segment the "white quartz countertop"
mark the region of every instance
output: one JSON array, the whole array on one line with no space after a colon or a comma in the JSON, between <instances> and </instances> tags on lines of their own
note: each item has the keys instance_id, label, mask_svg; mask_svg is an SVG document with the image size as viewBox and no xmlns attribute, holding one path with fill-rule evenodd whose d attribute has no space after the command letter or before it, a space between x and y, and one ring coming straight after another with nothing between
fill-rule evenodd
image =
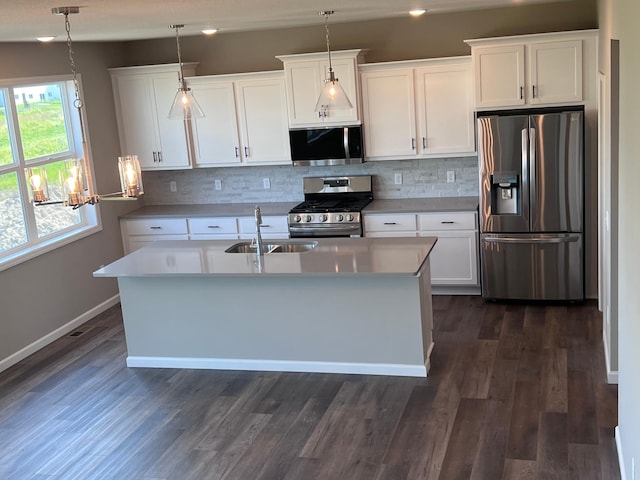
<instances>
[{"instance_id":1,"label":"white quartz countertop","mask_svg":"<svg viewBox=\"0 0 640 480\"><path fill-rule=\"evenodd\" d=\"M255 205L260 205L262 215L287 215L290 209L301 202L258 202L254 203L200 204L168 205L151 205L142 207L119 217L122 219L131 219L149 217L165 217L169 218L174 217L222 217L227 216L231 217L254 216Z\"/></svg>"},{"instance_id":2,"label":"white quartz countertop","mask_svg":"<svg viewBox=\"0 0 640 480\"><path fill-rule=\"evenodd\" d=\"M364 208L363 213L422 213L437 212L476 211L478 207L479 201L478 197L449 197L427 198L384 199L376 199Z\"/></svg>"},{"instance_id":3,"label":"white quartz countertop","mask_svg":"<svg viewBox=\"0 0 640 480\"><path fill-rule=\"evenodd\" d=\"M325 276L358 275L420 275L424 264L436 241L436 237L415 238L333 238L268 240L264 244L317 243L314 249L300 253L272 253L263 255L263 262L258 262L256 253L225 253L226 249L239 242L235 240L195 240L154 242L94 272L94 277L154 277L177 276L195 277L202 276L261 276L280 275Z\"/></svg>"}]
</instances>

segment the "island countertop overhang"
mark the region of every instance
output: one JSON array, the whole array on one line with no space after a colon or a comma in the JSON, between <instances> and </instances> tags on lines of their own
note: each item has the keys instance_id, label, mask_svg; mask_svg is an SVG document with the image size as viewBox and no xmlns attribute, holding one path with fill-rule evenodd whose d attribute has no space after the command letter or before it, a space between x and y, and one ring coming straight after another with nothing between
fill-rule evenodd
<instances>
[{"instance_id":1,"label":"island countertop overhang","mask_svg":"<svg viewBox=\"0 0 640 480\"><path fill-rule=\"evenodd\" d=\"M239 242L236 240L183 240L154 242L94 272L94 277L173 277L186 276L190 277L207 276L296 276L388 275L417 276L423 274L425 262L437 240L436 237L404 237L400 238L320 238L307 240L297 239L270 240L269 243L317 243L316 247L306 252L265 254L262 261L258 263L256 253L225 253L226 249Z\"/></svg>"}]
</instances>

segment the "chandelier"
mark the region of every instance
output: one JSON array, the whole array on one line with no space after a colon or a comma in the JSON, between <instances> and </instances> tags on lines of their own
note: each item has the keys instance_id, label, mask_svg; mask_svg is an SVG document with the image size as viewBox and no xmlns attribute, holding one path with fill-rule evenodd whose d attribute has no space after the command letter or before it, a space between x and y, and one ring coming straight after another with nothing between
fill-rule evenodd
<instances>
[{"instance_id":1,"label":"chandelier","mask_svg":"<svg viewBox=\"0 0 640 480\"><path fill-rule=\"evenodd\" d=\"M87 204L95 205L102 199L137 199L143 193L141 170L137 155L130 155L118 157L118 166L120 178L121 191L103 195L95 194L88 160L89 158L84 128L83 115L84 104L80 97L78 80L70 30L69 15L79 13L79 7L58 7L52 8L52 15L64 15L65 28L67 35L67 44L72 76L75 98L73 103L78 115L83 157L66 161L59 178L64 194L64 200L50 200L45 167L30 167L26 169L31 192L32 202L36 205L62 204L76 209Z\"/></svg>"}]
</instances>

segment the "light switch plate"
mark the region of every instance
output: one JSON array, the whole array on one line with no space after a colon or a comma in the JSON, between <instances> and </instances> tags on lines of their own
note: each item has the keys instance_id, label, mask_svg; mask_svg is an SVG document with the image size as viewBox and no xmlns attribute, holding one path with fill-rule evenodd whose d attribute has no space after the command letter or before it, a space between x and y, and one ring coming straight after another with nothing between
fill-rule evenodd
<instances>
[{"instance_id":1,"label":"light switch plate","mask_svg":"<svg viewBox=\"0 0 640 480\"><path fill-rule=\"evenodd\" d=\"M402 184L402 173L399 172L394 174L394 182L397 186L398 185Z\"/></svg>"},{"instance_id":2,"label":"light switch plate","mask_svg":"<svg viewBox=\"0 0 640 480\"><path fill-rule=\"evenodd\" d=\"M270 179L266 177L264 178L263 179L263 188L266 189L270 189Z\"/></svg>"},{"instance_id":3,"label":"light switch plate","mask_svg":"<svg viewBox=\"0 0 640 480\"><path fill-rule=\"evenodd\" d=\"M455 181L455 171L447 171L447 183L454 183Z\"/></svg>"},{"instance_id":4,"label":"light switch plate","mask_svg":"<svg viewBox=\"0 0 640 480\"><path fill-rule=\"evenodd\" d=\"M215 190L217 190L218 191L222 189L221 181L220 179L216 179L214 180L214 184Z\"/></svg>"},{"instance_id":5,"label":"light switch plate","mask_svg":"<svg viewBox=\"0 0 640 480\"><path fill-rule=\"evenodd\" d=\"M170 192L177 192L177 185L176 181L171 181L169 182Z\"/></svg>"}]
</instances>

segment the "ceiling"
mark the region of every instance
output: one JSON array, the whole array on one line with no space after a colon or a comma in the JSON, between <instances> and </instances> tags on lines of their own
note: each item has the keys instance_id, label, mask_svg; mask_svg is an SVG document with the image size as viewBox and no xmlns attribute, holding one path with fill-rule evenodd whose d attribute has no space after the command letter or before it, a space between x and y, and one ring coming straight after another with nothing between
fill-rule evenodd
<instances>
[{"instance_id":1,"label":"ceiling","mask_svg":"<svg viewBox=\"0 0 640 480\"><path fill-rule=\"evenodd\" d=\"M79 14L69 16L73 41L121 41L171 37L176 32L168 27L172 24L185 24L180 36L200 34L200 30L207 27L218 28L220 32L243 31L323 24L324 20L318 14L318 10L334 10L329 23L369 20L407 15L408 10L419 7L427 9L428 13L446 12L549 2L558 0L312 0L169 0L160 2L156 0L83 0L77 3L51 0L0 0L0 41L34 41L36 37L48 35L56 36L55 41L64 41L66 37L63 17L51 14L52 7L78 6L80 10Z\"/></svg>"}]
</instances>

